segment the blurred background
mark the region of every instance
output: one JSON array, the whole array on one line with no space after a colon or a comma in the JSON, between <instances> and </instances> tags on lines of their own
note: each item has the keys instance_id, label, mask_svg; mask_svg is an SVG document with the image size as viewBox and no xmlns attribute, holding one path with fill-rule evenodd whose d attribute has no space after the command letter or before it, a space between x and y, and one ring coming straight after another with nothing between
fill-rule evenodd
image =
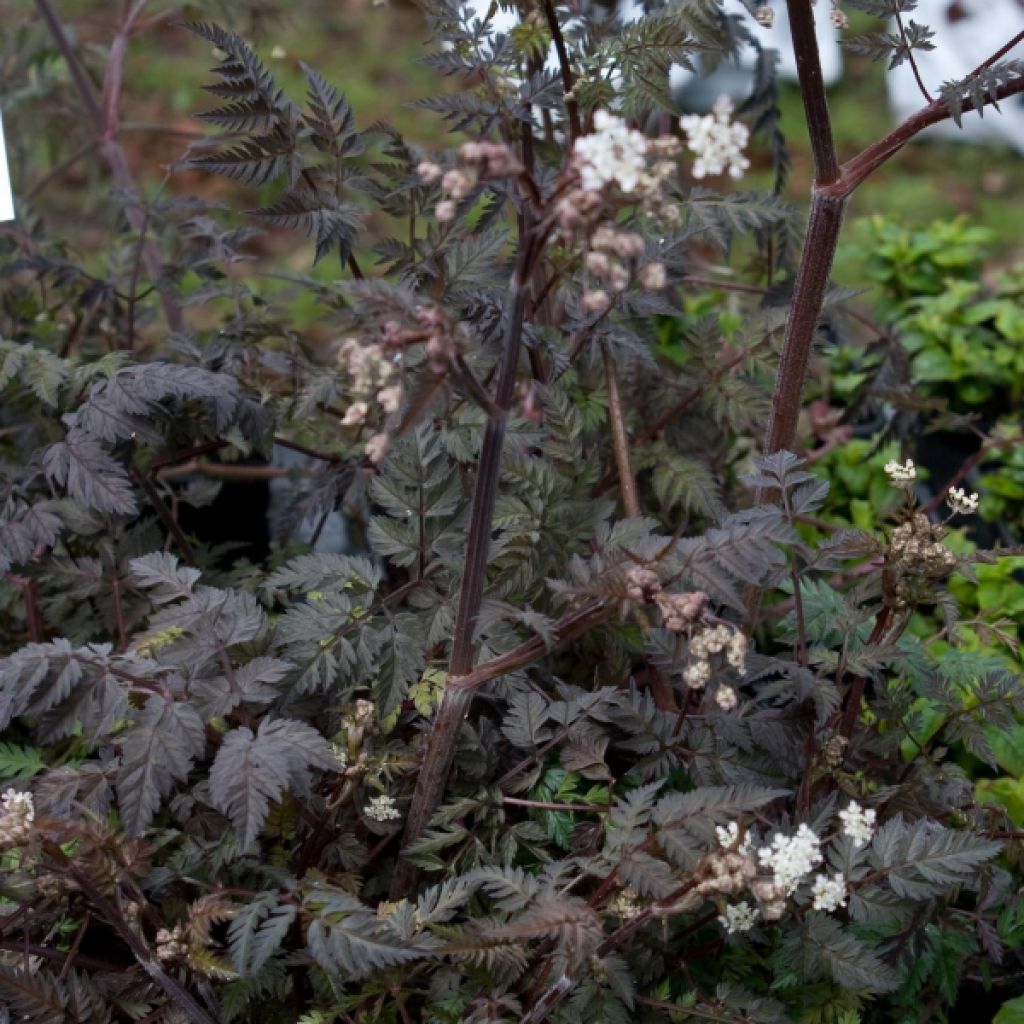
<instances>
[{"instance_id":1,"label":"blurred background","mask_svg":"<svg viewBox=\"0 0 1024 1024\"><path fill-rule=\"evenodd\" d=\"M309 62L348 94L361 128L383 119L423 146L445 145L449 141L437 116L409 106L414 99L453 87L420 60L430 42L423 13L412 4L374 0L210 0L193 6L152 0L144 9L128 44L122 112L123 142L140 188L151 198L163 187L173 194L221 198L234 209L244 209L247 200L235 183L180 168L167 177L167 170L207 128L193 116L212 102L200 87L213 60L209 45L180 28L181 20L217 20L235 29L256 45L282 86L299 99L305 91L299 62ZM69 74L42 23L33 0L0 2L0 108L6 122L15 195L50 217L68 218L87 248L91 207L98 201L96 183L106 172L89 145L71 89L62 98L53 87ZM990 254L996 265L1020 260L1024 253L1024 184L1020 156L1006 143L985 144L929 140L916 142L868 181L853 198L849 219L876 212L919 224L961 215L994 233ZM845 51L830 97L841 158L875 140L896 122L892 99L912 109L923 101L905 78L894 78L894 97L887 93L884 66ZM106 52L128 5L120 0L51 0L54 10L93 56L92 72L101 75ZM781 92L782 124L793 159L785 194L802 204L809 193L810 163L796 85L785 83ZM257 245L299 272L308 270L310 250L295 233L283 229L264 236ZM936 10L959 31L981 23L977 14L955 3ZM763 188L771 182L768 155L751 152L754 168L742 187ZM841 252L835 275L845 286L858 286L858 256ZM850 34L879 26L877 22L850 9ZM1003 20L987 17L988 33L1003 32ZM328 260L316 272L327 277L337 272ZM1019 0L1005 1L1024 18ZM829 61L835 44L825 38ZM1012 111L1020 124L1024 105Z\"/></svg>"}]
</instances>

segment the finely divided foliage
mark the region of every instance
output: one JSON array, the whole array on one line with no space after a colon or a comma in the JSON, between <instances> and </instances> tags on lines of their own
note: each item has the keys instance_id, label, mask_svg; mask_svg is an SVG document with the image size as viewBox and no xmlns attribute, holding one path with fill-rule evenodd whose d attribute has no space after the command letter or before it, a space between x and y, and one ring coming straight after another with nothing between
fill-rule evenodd
<instances>
[{"instance_id":1,"label":"finely divided foliage","mask_svg":"<svg viewBox=\"0 0 1024 1024\"><path fill-rule=\"evenodd\" d=\"M710 70L746 43L758 50L754 91L728 115L734 169L752 160L786 173L771 55L760 51L756 23L706 0L660 2L635 24L542 2L506 34L458 3L439 0L426 12L438 43L424 60L452 85L419 105L470 142L427 152L385 124L362 125L337 86L305 64L306 97L290 99L249 43L213 23L187 26L219 55L203 120L224 133L190 149L189 166L252 189L254 223L308 235L314 262L335 253L342 279L298 281L324 318L308 335L291 325L288 293L236 268L253 233L195 197L149 203L144 221L111 227L109 259L77 267L28 205L16 243L1 239L0 442L0 761L4 920L19 930L0 940L0 1012L31 1021L421 1022L916 1021L918 1004L942 1021L963 973L1015 974L1023 914L1003 805L978 802L964 766L1004 764L1006 731L1024 710L1015 672L957 632L951 576L973 571L908 485L894 520L868 508L855 528L828 520L829 485L811 461L783 450L760 456L800 244L801 216L778 196L693 185L667 75L674 63ZM221 544L205 532L220 487L270 479L284 496L267 556ZM934 101L954 118L1018 89L1020 63L996 60ZM913 22L852 44L894 66L930 44L928 30ZM60 35L87 108L92 79L118 82L127 21L101 75ZM737 250L756 275L722 317L723 292L706 283ZM822 283L818 314L841 339L845 294ZM903 18L912 0L853 0L867 15ZM34 97L52 59L18 71ZM188 331L164 324L168 303L185 306ZM881 383L864 401L893 402Z\"/></svg>"}]
</instances>

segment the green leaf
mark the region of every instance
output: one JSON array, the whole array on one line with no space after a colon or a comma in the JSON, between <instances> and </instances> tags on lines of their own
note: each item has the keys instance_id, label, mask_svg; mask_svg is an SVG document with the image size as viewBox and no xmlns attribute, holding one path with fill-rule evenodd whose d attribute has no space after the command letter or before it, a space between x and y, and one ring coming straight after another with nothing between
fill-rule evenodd
<instances>
[{"instance_id":1,"label":"green leaf","mask_svg":"<svg viewBox=\"0 0 1024 1024\"><path fill-rule=\"evenodd\" d=\"M0 778L8 779L15 778L29 778L43 769L44 765L41 751L32 747L21 747L15 743L0 743Z\"/></svg>"},{"instance_id":2,"label":"green leaf","mask_svg":"<svg viewBox=\"0 0 1024 1024\"><path fill-rule=\"evenodd\" d=\"M1000 1008L993 1019L992 1024L1024 1024L1024 996L1019 996L1004 1003Z\"/></svg>"},{"instance_id":3,"label":"green leaf","mask_svg":"<svg viewBox=\"0 0 1024 1024\"><path fill-rule=\"evenodd\" d=\"M994 803L1004 806L1014 824L1019 827L1024 827L1024 778L1002 778L994 780L982 778L975 783L976 798L982 803Z\"/></svg>"}]
</instances>

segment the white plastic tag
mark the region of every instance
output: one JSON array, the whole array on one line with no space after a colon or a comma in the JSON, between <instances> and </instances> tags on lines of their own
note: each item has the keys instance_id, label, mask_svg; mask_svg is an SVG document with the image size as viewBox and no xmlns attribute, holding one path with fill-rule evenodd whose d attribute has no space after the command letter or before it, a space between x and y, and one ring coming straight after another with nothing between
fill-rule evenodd
<instances>
[{"instance_id":1,"label":"white plastic tag","mask_svg":"<svg viewBox=\"0 0 1024 1024\"><path fill-rule=\"evenodd\" d=\"M15 219L12 191L7 159L2 120L0 115L0 221L9 221Z\"/></svg>"}]
</instances>

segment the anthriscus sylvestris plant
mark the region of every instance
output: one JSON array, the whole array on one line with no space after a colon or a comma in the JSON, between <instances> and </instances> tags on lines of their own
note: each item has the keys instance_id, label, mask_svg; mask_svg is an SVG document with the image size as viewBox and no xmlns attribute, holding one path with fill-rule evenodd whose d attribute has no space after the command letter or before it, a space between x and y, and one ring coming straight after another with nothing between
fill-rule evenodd
<instances>
[{"instance_id":1,"label":"anthriscus sylvestris plant","mask_svg":"<svg viewBox=\"0 0 1024 1024\"><path fill-rule=\"evenodd\" d=\"M993 763L992 736L1024 710L1018 679L1000 658L958 645L949 579L998 553L956 554L947 517L916 501L914 462L893 460L885 472L905 498L869 529L833 529L818 516L828 484L808 471L800 398L817 325L844 332L843 293L827 286L844 207L855 187L927 124L968 116L1024 89L1007 47L879 142L841 165L831 135L809 4L788 3L816 169L808 225L779 195L732 191L754 163L786 173L770 54L759 50L757 17L728 16L711 0L659 3L629 25L604 11L528 5L508 36L457 4L430 2L427 13L437 44L424 59L455 86L419 104L458 136L451 146L415 146L385 124L364 124L329 79L306 67L307 96L290 98L242 37L206 21L186 26L218 55L203 120L225 134L193 143L181 167L234 179L256 207L243 226L190 194L142 198L118 130L125 50L147 26L138 3L118 23L100 75L48 0L20 71L35 78L10 111L15 122L33 103L78 104L81 138L60 141L115 176L126 217L110 219L102 254L54 242L43 201L24 201L16 234L5 241L0 353L0 730L2 887L0 1002L15 1020L249 1022L942 1021L972 975L995 984L1020 972L1019 842L999 804L976 804L967 761ZM304 231L338 277L290 280L318 301L322 328L307 335L289 321L288 289L243 271L255 224ZM267 481L284 488L286 506L266 557L209 541L204 518L221 487ZM676 109L668 69L699 57L706 72L747 43L759 52L752 95L701 114ZM907 0L850 4L901 26L857 45L898 64L929 40ZM726 339L718 316L681 318L683 296L712 287L740 320ZM908 625L938 605L946 618L942 654ZM949 517L974 515L976 495L950 488Z\"/></svg>"}]
</instances>

